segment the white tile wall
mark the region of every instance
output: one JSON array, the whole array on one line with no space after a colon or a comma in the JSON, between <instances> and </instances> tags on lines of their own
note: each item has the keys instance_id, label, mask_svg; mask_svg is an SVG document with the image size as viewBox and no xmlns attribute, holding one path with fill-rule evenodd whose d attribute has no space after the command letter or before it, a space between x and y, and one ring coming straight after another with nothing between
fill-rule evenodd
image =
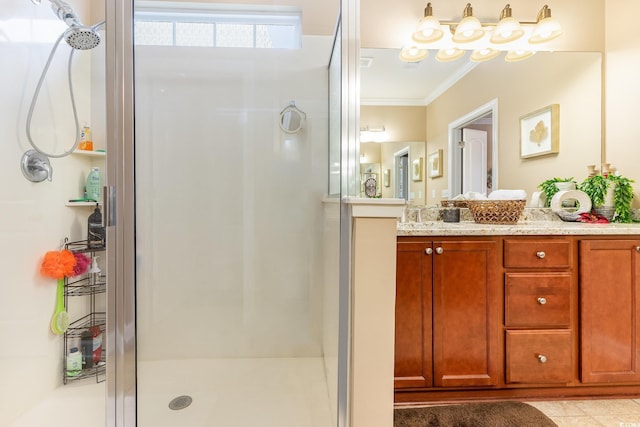
<instances>
[{"instance_id":1,"label":"white tile wall","mask_svg":"<svg viewBox=\"0 0 640 427\"><path fill-rule=\"evenodd\" d=\"M158 221L149 235L139 236L147 252L141 261L142 277L148 281L142 296L152 303L140 312L142 336L141 357L148 359L198 357L216 354L315 356L322 355L322 196L325 192L327 123L327 66L331 37L306 37L301 51L287 51L275 58L262 51L248 61L243 50L226 62L209 62L207 58L172 63L169 57L150 72L148 85L141 84L142 108L150 113L140 124L147 137L140 137L153 161L153 171L142 169L142 177L164 185L171 197L157 201L152 192L140 200L149 202ZM24 128L31 97L54 40L66 27L53 14L47 1L38 7L26 0L5 0L0 11L0 164L0 234L3 273L0 324L0 425L9 425L60 385L62 339L48 330L55 301L55 280L41 277L38 270L45 251L57 249L66 236L72 240L84 238L86 219L91 210L64 207L65 200L80 196L88 167L83 160L74 156L52 160L54 182L30 183L22 175L18 163L23 152L30 148ZM69 48L62 43L47 77L33 120L32 134L43 149L59 152L71 145L74 133L65 69ZM73 81L80 123L93 126L95 146L103 148L103 113L99 80L101 59L104 46L93 52L76 52ZM308 115L307 129L300 135L284 135L277 126L278 114L293 98ZM181 251L186 256L163 278L151 277L146 262L164 263L166 255L153 249L169 244L171 256ZM90 23L88 0L69 1L85 23ZM187 209L193 221L174 221L171 217ZM211 254L207 238L226 242ZM225 119L212 121L206 111L217 111ZM170 120L176 125L165 131L157 126ZM178 337L175 343L167 345L166 336ZM185 150L169 153L169 147L181 146ZM203 229L211 221L223 226ZM204 276L213 280L204 282L196 278ZM219 174L211 181L210 170ZM242 161L233 165L233 156Z\"/></svg>"},{"instance_id":2,"label":"white tile wall","mask_svg":"<svg viewBox=\"0 0 640 427\"><path fill-rule=\"evenodd\" d=\"M30 146L26 138L25 125L27 113L36 84L56 37L67 27L53 15L48 1L37 7L26 0L4 0L0 9L0 148L0 262L2 271L0 325L0 425L10 425L13 420L61 383L62 339L50 332L49 325L55 302L55 280L42 277L39 273L40 262L46 251L57 249L64 237L75 239L83 238L88 212L65 207L64 201L78 195L85 172L82 161L74 157L51 160L54 171L52 182L30 183L23 177L19 166L21 156ZM66 80L66 62L69 51L67 45L61 45L51 67L34 114L32 132L34 139L43 149L61 152L71 145L75 136ZM89 53L81 52L74 56L74 85L81 123L91 123L89 103ZM87 11L88 0L70 1L81 18Z\"/></svg>"}]
</instances>

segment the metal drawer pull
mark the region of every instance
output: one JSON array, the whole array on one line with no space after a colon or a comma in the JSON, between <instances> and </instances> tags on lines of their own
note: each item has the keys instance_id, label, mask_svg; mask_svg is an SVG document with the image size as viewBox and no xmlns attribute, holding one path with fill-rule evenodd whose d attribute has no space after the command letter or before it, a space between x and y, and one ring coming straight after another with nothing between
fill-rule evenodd
<instances>
[{"instance_id":1,"label":"metal drawer pull","mask_svg":"<svg viewBox=\"0 0 640 427\"><path fill-rule=\"evenodd\" d=\"M640 252L640 246L636 246L636 251L639 252Z\"/></svg>"},{"instance_id":2,"label":"metal drawer pull","mask_svg":"<svg viewBox=\"0 0 640 427\"><path fill-rule=\"evenodd\" d=\"M438 254L442 254L443 252L443 248L441 247L437 247L436 249L436 253Z\"/></svg>"},{"instance_id":3,"label":"metal drawer pull","mask_svg":"<svg viewBox=\"0 0 640 427\"><path fill-rule=\"evenodd\" d=\"M540 363L546 363L547 361L547 357L541 354L540 353L537 357Z\"/></svg>"},{"instance_id":4,"label":"metal drawer pull","mask_svg":"<svg viewBox=\"0 0 640 427\"><path fill-rule=\"evenodd\" d=\"M537 253L536 251L536 256L540 259L544 259L546 255L544 251L538 251Z\"/></svg>"},{"instance_id":5,"label":"metal drawer pull","mask_svg":"<svg viewBox=\"0 0 640 427\"><path fill-rule=\"evenodd\" d=\"M539 297L538 296L537 301L540 305L545 305L547 302L546 298L542 297Z\"/></svg>"},{"instance_id":6,"label":"metal drawer pull","mask_svg":"<svg viewBox=\"0 0 640 427\"><path fill-rule=\"evenodd\" d=\"M425 252L427 255L431 255L433 253L433 249L431 248L427 248L426 247Z\"/></svg>"}]
</instances>

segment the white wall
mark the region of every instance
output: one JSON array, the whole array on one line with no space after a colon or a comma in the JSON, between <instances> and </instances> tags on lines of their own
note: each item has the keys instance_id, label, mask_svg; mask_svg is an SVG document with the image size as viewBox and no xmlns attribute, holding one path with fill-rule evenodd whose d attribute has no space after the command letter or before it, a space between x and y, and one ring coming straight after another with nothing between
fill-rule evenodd
<instances>
[{"instance_id":1,"label":"white wall","mask_svg":"<svg viewBox=\"0 0 640 427\"><path fill-rule=\"evenodd\" d=\"M138 49L136 60L136 177L138 268L138 360L210 357L237 357L320 356L322 352L322 197L326 191L328 102L327 67L332 37L304 36L302 50L270 50L174 48L150 47ZM278 126L280 112L292 99L308 115L305 129L297 134L285 134Z\"/></svg>"},{"instance_id":2,"label":"white wall","mask_svg":"<svg viewBox=\"0 0 640 427\"><path fill-rule=\"evenodd\" d=\"M65 236L73 240L85 238L86 219L90 212L85 209L78 210L63 206L67 199L79 196L86 171L82 161L72 156L51 161L54 170L52 182L30 183L23 176L19 166L22 153L31 148L26 139L25 124L27 113L36 84L53 43L66 26L54 16L47 1L38 7L26 0L3 0L0 14L0 143L0 253L3 276L1 285L3 306L0 314L0 425L8 425L49 391L62 384L62 338L52 333L49 326L54 309L56 281L39 275L40 262L47 251L57 250ZM32 132L34 139L44 149L58 153L70 148L75 134L66 81L66 64L69 48L62 44L49 73L34 114ZM91 124L89 104L89 53L80 52L75 56L74 87L81 123ZM88 1L70 1L80 16L86 16Z\"/></svg>"}]
</instances>

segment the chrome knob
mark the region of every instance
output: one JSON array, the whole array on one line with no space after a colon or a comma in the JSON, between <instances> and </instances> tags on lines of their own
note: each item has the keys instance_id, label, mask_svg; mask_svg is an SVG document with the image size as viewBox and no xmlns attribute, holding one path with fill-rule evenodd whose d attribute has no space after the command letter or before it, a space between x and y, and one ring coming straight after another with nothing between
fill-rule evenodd
<instances>
[{"instance_id":1,"label":"chrome knob","mask_svg":"<svg viewBox=\"0 0 640 427\"><path fill-rule=\"evenodd\" d=\"M541 354L540 353L537 357L540 363L546 363L547 361L547 357Z\"/></svg>"},{"instance_id":2,"label":"chrome knob","mask_svg":"<svg viewBox=\"0 0 640 427\"><path fill-rule=\"evenodd\" d=\"M443 248L441 247L437 247L435 250L437 254L442 254L443 252Z\"/></svg>"},{"instance_id":3,"label":"chrome knob","mask_svg":"<svg viewBox=\"0 0 640 427\"><path fill-rule=\"evenodd\" d=\"M425 252L427 255L431 255L433 253L433 249L431 248L427 248L426 247Z\"/></svg>"},{"instance_id":4,"label":"chrome knob","mask_svg":"<svg viewBox=\"0 0 640 427\"><path fill-rule=\"evenodd\" d=\"M538 251L537 253L536 251L536 256L540 259L544 259L546 255L544 251Z\"/></svg>"},{"instance_id":5,"label":"chrome knob","mask_svg":"<svg viewBox=\"0 0 640 427\"><path fill-rule=\"evenodd\" d=\"M640 246L636 246L636 251L639 252L640 252Z\"/></svg>"},{"instance_id":6,"label":"chrome knob","mask_svg":"<svg viewBox=\"0 0 640 427\"><path fill-rule=\"evenodd\" d=\"M539 297L538 296L537 301L540 305L545 305L547 302L546 298L542 297Z\"/></svg>"}]
</instances>

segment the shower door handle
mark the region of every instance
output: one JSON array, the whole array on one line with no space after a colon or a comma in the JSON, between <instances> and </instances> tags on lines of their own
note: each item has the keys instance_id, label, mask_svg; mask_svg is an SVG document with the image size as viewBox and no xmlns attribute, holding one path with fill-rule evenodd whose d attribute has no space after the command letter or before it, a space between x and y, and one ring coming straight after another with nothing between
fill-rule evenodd
<instances>
[{"instance_id":1,"label":"shower door handle","mask_svg":"<svg viewBox=\"0 0 640 427\"><path fill-rule=\"evenodd\" d=\"M114 187L110 186L103 186L103 202L104 206L103 227L116 226L115 203L115 191Z\"/></svg>"}]
</instances>

